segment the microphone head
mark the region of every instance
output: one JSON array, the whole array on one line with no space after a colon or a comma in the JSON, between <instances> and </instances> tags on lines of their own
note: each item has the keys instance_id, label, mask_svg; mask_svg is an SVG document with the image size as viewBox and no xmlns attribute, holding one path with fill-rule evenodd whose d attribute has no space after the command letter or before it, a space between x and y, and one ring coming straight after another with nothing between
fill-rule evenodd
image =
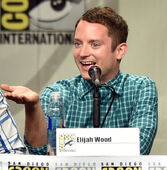
<instances>
[{"instance_id":1,"label":"microphone head","mask_svg":"<svg viewBox=\"0 0 167 170\"><path fill-rule=\"evenodd\" d=\"M101 69L97 66L91 66L88 71L89 76L91 77L92 81L96 86L100 86L101 84Z\"/></svg>"}]
</instances>

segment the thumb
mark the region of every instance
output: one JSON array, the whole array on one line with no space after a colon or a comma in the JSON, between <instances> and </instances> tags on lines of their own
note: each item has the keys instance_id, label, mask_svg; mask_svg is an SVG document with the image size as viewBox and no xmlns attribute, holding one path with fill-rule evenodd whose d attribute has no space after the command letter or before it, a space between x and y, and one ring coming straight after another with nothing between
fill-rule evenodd
<instances>
[{"instance_id":1,"label":"thumb","mask_svg":"<svg viewBox=\"0 0 167 170\"><path fill-rule=\"evenodd\" d=\"M9 92L13 92L14 90L14 86L10 86L7 84L1 84L1 89Z\"/></svg>"}]
</instances>

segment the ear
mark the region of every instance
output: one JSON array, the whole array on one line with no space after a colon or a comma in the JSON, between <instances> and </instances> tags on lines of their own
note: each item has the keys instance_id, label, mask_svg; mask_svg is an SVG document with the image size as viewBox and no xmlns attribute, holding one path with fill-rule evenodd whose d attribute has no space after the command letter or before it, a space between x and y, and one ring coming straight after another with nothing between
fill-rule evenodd
<instances>
[{"instance_id":1,"label":"ear","mask_svg":"<svg viewBox=\"0 0 167 170\"><path fill-rule=\"evenodd\" d=\"M120 60L123 58L126 53L127 49L127 44L126 43L122 43L118 45L116 51L117 49L117 59Z\"/></svg>"}]
</instances>

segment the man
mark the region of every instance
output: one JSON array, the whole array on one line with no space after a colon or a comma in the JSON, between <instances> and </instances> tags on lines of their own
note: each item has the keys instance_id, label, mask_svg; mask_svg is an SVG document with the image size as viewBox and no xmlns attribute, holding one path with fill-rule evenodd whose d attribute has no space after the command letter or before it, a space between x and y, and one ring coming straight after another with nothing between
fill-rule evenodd
<instances>
[{"instance_id":1,"label":"man","mask_svg":"<svg viewBox=\"0 0 167 170\"><path fill-rule=\"evenodd\" d=\"M127 50L127 46L126 42L128 33L128 27L124 19L120 16L110 7L106 7L102 8L96 8L88 10L78 21L75 26L74 47L74 56L76 64L82 74L73 78L56 82L45 88L39 102L39 96L34 92L24 87L2 85L1 88L9 92L5 94L6 97L20 103L24 103L26 110L26 124L25 135L26 143L29 148L30 153L41 154L46 154L46 125L44 121L43 111L46 116L47 112L47 108L51 100L51 96L52 92L59 91L61 95L63 104L65 109L65 122L67 128L92 128L93 126L92 110L93 100L93 87L88 71L91 66L97 66L101 68L102 73L101 78L101 82L115 89L115 96L111 88L101 87L100 90L101 109L100 116L100 126L105 127L138 127L140 130L140 154L149 154L156 134L157 129L158 111L157 112L158 104L157 90L154 82L147 77L128 74L123 74L119 68L120 63ZM111 109L110 107L111 99L114 98ZM41 100L42 110L40 105Z\"/></svg>"},{"instance_id":2,"label":"man","mask_svg":"<svg viewBox=\"0 0 167 170\"><path fill-rule=\"evenodd\" d=\"M9 110L9 107L0 89L0 153L11 153L16 154L14 153L21 154L22 154L26 152L26 149L18 132L18 130L15 122Z\"/></svg>"}]
</instances>

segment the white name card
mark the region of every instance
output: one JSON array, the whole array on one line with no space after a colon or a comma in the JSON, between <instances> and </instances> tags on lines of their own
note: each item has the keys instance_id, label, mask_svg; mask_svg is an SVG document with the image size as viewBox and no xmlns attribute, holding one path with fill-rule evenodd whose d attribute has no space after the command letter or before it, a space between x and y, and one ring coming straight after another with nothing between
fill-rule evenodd
<instances>
[{"instance_id":1,"label":"white name card","mask_svg":"<svg viewBox=\"0 0 167 170\"><path fill-rule=\"evenodd\" d=\"M57 150L56 148L57 156L136 156L140 155L140 148L139 133L139 129L137 128L57 128L56 135L56 142Z\"/></svg>"}]
</instances>

